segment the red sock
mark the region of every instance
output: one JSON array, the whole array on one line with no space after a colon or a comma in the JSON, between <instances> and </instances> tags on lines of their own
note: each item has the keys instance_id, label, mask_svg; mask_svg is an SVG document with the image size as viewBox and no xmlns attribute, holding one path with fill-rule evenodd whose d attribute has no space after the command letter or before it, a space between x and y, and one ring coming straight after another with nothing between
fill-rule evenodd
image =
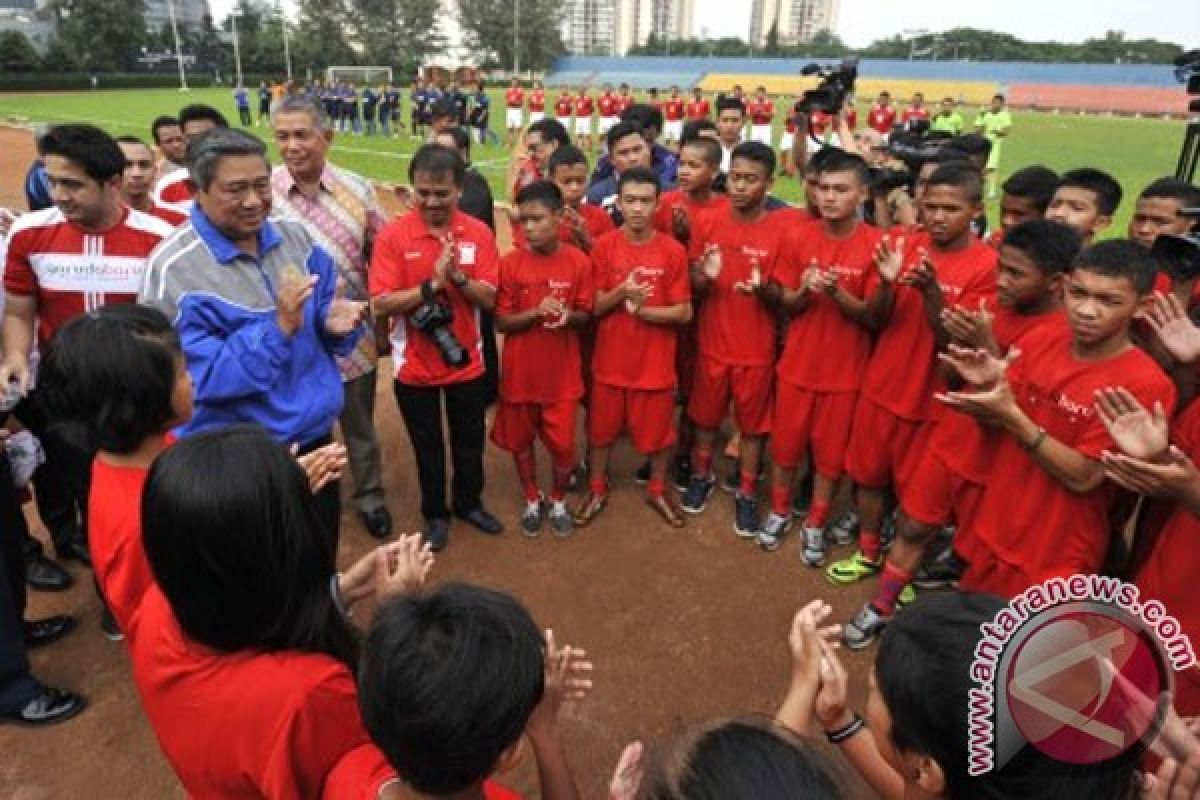
<instances>
[{"instance_id":1,"label":"red sock","mask_svg":"<svg viewBox=\"0 0 1200 800\"><path fill-rule=\"evenodd\" d=\"M873 562L877 561L881 552L882 538L880 533L863 529L860 534L860 548L865 558Z\"/></svg>"},{"instance_id":2,"label":"red sock","mask_svg":"<svg viewBox=\"0 0 1200 800\"><path fill-rule=\"evenodd\" d=\"M757 490L757 472L753 470L750 471L742 470L740 474L740 492L743 496L747 496L751 497L755 495Z\"/></svg>"},{"instance_id":3,"label":"red sock","mask_svg":"<svg viewBox=\"0 0 1200 800\"><path fill-rule=\"evenodd\" d=\"M536 480L536 457L534 452L532 448L525 451L513 454L520 483L527 502L531 503L540 500L540 495Z\"/></svg>"},{"instance_id":4,"label":"red sock","mask_svg":"<svg viewBox=\"0 0 1200 800\"><path fill-rule=\"evenodd\" d=\"M772 511L781 516L788 516L791 512L791 494L790 487L783 485L773 485L771 488L771 497Z\"/></svg>"},{"instance_id":5,"label":"red sock","mask_svg":"<svg viewBox=\"0 0 1200 800\"><path fill-rule=\"evenodd\" d=\"M692 474L701 477L707 478L712 472L713 454L711 447L704 447L698 446L693 450L692 461Z\"/></svg>"},{"instance_id":6,"label":"red sock","mask_svg":"<svg viewBox=\"0 0 1200 800\"><path fill-rule=\"evenodd\" d=\"M887 616L894 614L897 602L900 594L904 588L913 579L913 573L888 562L884 567L881 573L876 595L872 603L876 610Z\"/></svg>"},{"instance_id":7,"label":"red sock","mask_svg":"<svg viewBox=\"0 0 1200 800\"><path fill-rule=\"evenodd\" d=\"M664 495L665 489L665 480L661 477L653 476L649 481L647 485L647 493L652 498L660 498Z\"/></svg>"},{"instance_id":8,"label":"red sock","mask_svg":"<svg viewBox=\"0 0 1200 800\"><path fill-rule=\"evenodd\" d=\"M829 502L813 502L810 507L806 522L806 527L823 529L828 521L830 506Z\"/></svg>"},{"instance_id":9,"label":"red sock","mask_svg":"<svg viewBox=\"0 0 1200 800\"><path fill-rule=\"evenodd\" d=\"M562 464L555 464L553 470L553 483L550 498L552 502L561 502L565 499L565 495L570 484L570 480L574 470L574 465L569 462Z\"/></svg>"},{"instance_id":10,"label":"red sock","mask_svg":"<svg viewBox=\"0 0 1200 800\"><path fill-rule=\"evenodd\" d=\"M589 482L590 493L595 496L602 497L607 495L608 487L606 478L602 476L598 477L593 476Z\"/></svg>"}]
</instances>

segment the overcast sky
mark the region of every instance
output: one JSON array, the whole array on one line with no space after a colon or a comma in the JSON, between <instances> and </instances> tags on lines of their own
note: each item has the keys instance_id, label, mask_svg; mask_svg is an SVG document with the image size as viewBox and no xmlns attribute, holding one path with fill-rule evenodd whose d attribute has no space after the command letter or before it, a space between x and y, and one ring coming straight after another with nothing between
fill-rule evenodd
<instances>
[{"instance_id":1,"label":"overcast sky","mask_svg":"<svg viewBox=\"0 0 1200 800\"><path fill-rule=\"evenodd\" d=\"M1200 3L1195 0L1001 0L974 2L969 0L841 0L838 32L850 46L858 47L908 29L944 30L956 27L973 27L1011 33L1023 39L1073 41L1102 36L1108 30L1124 30L1130 39L1150 37L1177 42L1188 48L1200 47ZM748 31L750 0L696 0L696 36L706 27L711 37L730 35L746 38ZM215 18L222 19L236 0L210 0ZM292 0L285 0L285 5L294 6Z\"/></svg>"}]
</instances>

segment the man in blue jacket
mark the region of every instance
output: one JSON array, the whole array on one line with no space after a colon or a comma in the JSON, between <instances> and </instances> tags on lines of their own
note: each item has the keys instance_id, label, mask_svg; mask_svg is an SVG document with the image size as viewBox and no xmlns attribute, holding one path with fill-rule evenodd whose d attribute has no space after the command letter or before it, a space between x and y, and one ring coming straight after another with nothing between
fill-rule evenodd
<instances>
[{"instance_id":1,"label":"man in blue jacket","mask_svg":"<svg viewBox=\"0 0 1200 800\"><path fill-rule=\"evenodd\" d=\"M349 355L362 333L367 304L338 297L335 266L330 256L316 244L300 221L268 218L272 203L271 174L264 143L250 135L234 129L215 129L189 145L189 169L197 190L190 218L150 256L139 300L165 312L178 329L195 388L195 410L191 421L177 432L182 435L244 423L259 424L284 444L298 446L301 455L328 444L343 402L343 386L334 355ZM340 513L336 481L318 494L321 514L335 544Z\"/></svg>"}]
</instances>

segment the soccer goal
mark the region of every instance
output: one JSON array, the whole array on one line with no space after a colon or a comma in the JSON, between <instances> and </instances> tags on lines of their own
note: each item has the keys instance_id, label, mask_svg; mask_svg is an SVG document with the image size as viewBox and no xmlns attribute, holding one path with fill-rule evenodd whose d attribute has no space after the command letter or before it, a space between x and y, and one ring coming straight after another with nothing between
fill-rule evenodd
<instances>
[{"instance_id":1,"label":"soccer goal","mask_svg":"<svg viewBox=\"0 0 1200 800\"><path fill-rule=\"evenodd\" d=\"M392 82L393 72L392 67L384 66L331 66L326 69L325 74L327 84L345 81L358 86L367 85L375 86L381 82Z\"/></svg>"}]
</instances>

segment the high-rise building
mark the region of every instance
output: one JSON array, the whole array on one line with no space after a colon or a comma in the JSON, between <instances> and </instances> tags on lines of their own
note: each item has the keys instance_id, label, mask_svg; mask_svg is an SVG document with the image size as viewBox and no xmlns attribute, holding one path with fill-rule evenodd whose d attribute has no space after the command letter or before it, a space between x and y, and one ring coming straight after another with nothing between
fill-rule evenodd
<instances>
[{"instance_id":1,"label":"high-rise building","mask_svg":"<svg viewBox=\"0 0 1200 800\"><path fill-rule=\"evenodd\" d=\"M210 14L208 0L145 0L145 18L147 29L157 33L170 24L170 10L167 3L173 3L176 21L180 31L201 29L204 15Z\"/></svg>"},{"instance_id":2,"label":"high-rise building","mask_svg":"<svg viewBox=\"0 0 1200 800\"><path fill-rule=\"evenodd\" d=\"M563 11L563 40L568 52L576 54L612 55L615 51L616 9L618 0L565 0Z\"/></svg>"},{"instance_id":3,"label":"high-rise building","mask_svg":"<svg viewBox=\"0 0 1200 800\"><path fill-rule=\"evenodd\" d=\"M756 47L764 46L773 27L777 30L779 44L787 45L801 44L811 40L815 34L823 30L836 31L839 4L839 0L752 0L749 39L750 43Z\"/></svg>"},{"instance_id":4,"label":"high-rise building","mask_svg":"<svg viewBox=\"0 0 1200 800\"><path fill-rule=\"evenodd\" d=\"M645 43L652 34L661 39L674 40L693 36L694 0L566 0L564 7L563 38L569 52L576 54L624 55L629 49Z\"/></svg>"}]
</instances>

